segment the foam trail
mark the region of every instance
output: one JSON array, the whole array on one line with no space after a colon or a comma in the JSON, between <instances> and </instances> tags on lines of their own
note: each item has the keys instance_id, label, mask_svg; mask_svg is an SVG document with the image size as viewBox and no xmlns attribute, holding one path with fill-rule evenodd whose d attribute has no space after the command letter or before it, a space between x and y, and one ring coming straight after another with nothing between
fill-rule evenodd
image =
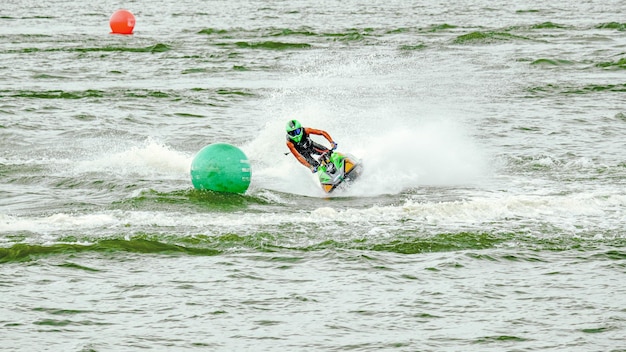
<instances>
[{"instance_id":1,"label":"foam trail","mask_svg":"<svg viewBox=\"0 0 626 352\"><path fill-rule=\"evenodd\" d=\"M56 234L63 236L74 231L83 232L87 229L100 231L104 233L119 233L121 228L128 230L128 224L132 224L134 230L147 226L156 231L153 226L162 227L166 233L170 227L188 228L191 232L212 234L224 231L231 233L257 231L266 231L268 227L280 232L281 226L297 223L316 225L321 217L333 220L323 223L333 232L349 223L355 236L363 236L363 229L376 222L410 220L425 226L432 226L437 231L442 231L442 227L462 231L475 226L480 227L486 224L500 223L503 229L520 226L519 230L541 236L546 225L552 226L573 234L603 229L623 238L622 225L625 219L621 209L626 200L626 195L600 192L586 192L555 196L533 195L511 195L492 197L477 197L473 199L444 202L419 202L407 199L403 204L340 209L325 207L313 209L309 212L261 213L221 213L208 216L204 213L179 213L167 211L125 211L117 210L86 214L74 213L58 213L47 216L17 216L0 213L0 234L24 231L53 236L49 239L54 240ZM526 219L511 223L510 219Z\"/></svg>"},{"instance_id":2,"label":"foam trail","mask_svg":"<svg viewBox=\"0 0 626 352\"><path fill-rule=\"evenodd\" d=\"M179 178L181 174L189 174L192 157L176 151L161 143L159 143L150 138L139 145L134 145L115 152L104 152L103 154L90 157L89 159L78 162L74 169L78 172L106 172L115 174L120 176L139 175L146 177L155 176L170 176L175 178Z\"/></svg>"},{"instance_id":3,"label":"foam trail","mask_svg":"<svg viewBox=\"0 0 626 352\"><path fill-rule=\"evenodd\" d=\"M284 155L288 150L285 145L284 124L295 115L306 125L326 129L340 145L338 151L352 154L364 161L364 174L346 194L352 196L370 196L382 194L396 194L406 189L427 185L464 185L472 183L484 176L488 170L485 154L469 136L462 122L454 122L444 114L427 119L396 119L394 123L382 125L381 121L391 120L381 115L371 117L364 114L357 123L338 123L339 119L315 104L279 118L274 118L268 121L255 140L242 148L253 163L253 183L256 187L274 189L286 192L314 196L323 196L315 178L290 155ZM385 114L398 116L393 110ZM319 142L326 143L322 137Z\"/></svg>"}]
</instances>

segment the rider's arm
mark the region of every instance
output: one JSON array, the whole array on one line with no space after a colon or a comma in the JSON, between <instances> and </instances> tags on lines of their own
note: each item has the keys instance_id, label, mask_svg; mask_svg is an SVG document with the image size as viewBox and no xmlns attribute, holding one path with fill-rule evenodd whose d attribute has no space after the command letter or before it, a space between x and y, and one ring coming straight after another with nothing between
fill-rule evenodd
<instances>
[{"instance_id":1,"label":"rider's arm","mask_svg":"<svg viewBox=\"0 0 626 352\"><path fill-rule=\"evenodd\" d=\"M327 139L332 145L336 145L332 138L326 131L317 129L309 128L305 128L305 132L309 134L321 135Z\"/></svg>"},{"instance_id":2,"label":"rider's arm","mask_svg":"<svg viewBox=\"0 0 626 352\"><path fill-rule=\"evenodd\" d=\"M312 166L295 148L292 142L288 141L286 142L287 146L291 152L296 158L300 163L308 168L311 168Z\"/></svg>"}]
</instances>

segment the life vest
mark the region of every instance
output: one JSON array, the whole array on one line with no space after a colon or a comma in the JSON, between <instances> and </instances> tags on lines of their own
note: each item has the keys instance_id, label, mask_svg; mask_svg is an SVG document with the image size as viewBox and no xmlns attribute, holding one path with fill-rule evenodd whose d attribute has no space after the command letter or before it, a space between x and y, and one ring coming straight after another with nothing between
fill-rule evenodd
<instances>
[{"instance_id":1,"label":"life vest","mask_svg":"<svg viewBox=\"0 0 626 352\"><path fill-rule=\"evenodd\" d=\"M305 130L303 134L302 138L298 144L290 138L289 135L286 136L287 142L291 143L299 154L305 158L310 164L316 166L320 163L312 156L315 155L321 155L325 151L329 149L313 141Z\"/></svg>"}]
</instances>

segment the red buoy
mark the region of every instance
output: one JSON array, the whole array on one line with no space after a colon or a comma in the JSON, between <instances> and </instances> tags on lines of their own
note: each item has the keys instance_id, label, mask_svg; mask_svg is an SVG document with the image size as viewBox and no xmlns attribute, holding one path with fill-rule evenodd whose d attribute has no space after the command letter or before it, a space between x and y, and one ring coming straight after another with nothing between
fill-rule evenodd
<instances>
[{"instance_id":1,"label":"red buoy","mask_svg":"<svg viewBox=\"0 0 626 352\"><path fill-rule=\"evenodd\" d=\"M133 14L127 10L122 9L117 11L111 16L110 21L110 26L113 34L132 34L135 24L135 18Z\"/></svg>"}]
</instances>

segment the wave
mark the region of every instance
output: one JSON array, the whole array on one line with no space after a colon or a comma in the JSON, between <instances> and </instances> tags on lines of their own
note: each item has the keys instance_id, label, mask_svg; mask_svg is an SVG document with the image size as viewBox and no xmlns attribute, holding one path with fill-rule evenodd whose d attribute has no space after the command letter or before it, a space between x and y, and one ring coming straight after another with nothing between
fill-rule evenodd
<instances>
[{"instance_id":1,"label":"wave","mask_svg":"<svg viewBox=\"0 0 626 352\"><path fill-rule=\"evenodd\" d=\"M83 253L100 253L109 256L124 254L147 255L181 255L212 256L242 252L283 252L287 251L304 252L349 251L393 253L407 255L425 253L459 251L478 251L495 248L526 247L535 251L565 251L574 249L578 251L593 251L595 256L602 256L606 259L622 261L626 258L626 253L623 249L626 244L626 237L605 238L591 237L557 237L542 239L530 236L507 233L493 234L478 232L457 232L425 236L413 235L401 235L390 238L364 238L343 240L337 239L315 239L295 244L289 236L263 233L249 235L227 234L219 236L194 235L181 237L166 235L140 234L129 237L91 238L63 238L61 242L47 245L22 243L15 244L9 247L0 248L0 264L31 261L46 257L55 257L68 258ZM492 250L488 256L478 252L468 253L472 258L490 261L533 261L540 260L530 254L512 254L508 250L498 254ZM61 265L79 270L98 271L94 269L67 262ZM600 254L596 249L600 243L606 249Z\"/></svg>"},{"instance_id":2,"label":"wave","mask_svg":"<svg viewBox=\"0 0 626 352\"><path fill-rule=\"evenodd\" d=\"M77 91L71 92L60 90L34 91L25 90L11 91L2 91L0 96L3 97L26 98L31 99L73 99L96 98L100 98L104 97L104 92L99 90L93 90L89 89L84 91Z\"/></svg>"},{"instance_id":3,"label":"wave","mask_svg":"<svg viewBox=\"0 0 626 352\"><path fill-rule=\"evenodd\" d=\"M121 89L115 88L106 90L97 90L93 89L69 91L61 90L0 90L0 97L11 98L42 99L67 99L71 100L86 99L99 99L103 98L112 99L168 99L177 101L184 99L192 99L194 95L201 95L203 99L209 98L209 99L222 101L226 97L239 100L243 98L256 97L256 93L249 89L237 88L194 88L187 90L160 90L138 89Z\"/></svg>"},{"instance_id":4,"label":"wave","mask_svg":"<svg viewBox=\"0 0 626 352\"><path fill-rule=\"evenodd\" d=\"M222 39L244 38L246 37L255 38L278 37L308 37L331 38L341 41L358 41L362 40L367 36L373 35L374 30L371 28L351 28L344 31L336 32L316 32L313 28L307 27L302 27L294 29L288 28L267 27L253 30L248 30L240 28L226 29L204 28L197 33L202 34Z\"/></svg>"},{"instance_id":5,"label":"wave","mask_svg":"<svg viewBox=\"0 0 626 352\"><path fill-rule=\"evenodd\" d=\"M532 30L537 29L562 29L571 28L568 26L559 24L551 22L547 21L549 22L545 22L533 25L532 25L528 28Z\"/></svg>"},{"instance_id":6,"label":"wave","mask_svg":"<svg viewBox=\"0 0 626 352\"><path fill-rule=\"evenodd\" d=\"M525 90L528 92L534 94L532 95L540 96L548 94L569 95L574 95L593 94L601 92L626 92L626 83L621 84L588 84L580 86L563 85L555 84L550 84L528 88Z\"/></svg>"},{"instance_id":7,"label":"wave","mask_svg":"<svg viewBox=\"0 0 626 352\"><path fill-rule=\"evenodd\" d=\"M157 53L171 51L171 46L163 43L158 43L153 45L145 47L127 47L109 46L85 48L83 47L65 47L41 49L39 48L25 48L14 50L7 50L6 53L24 53L47 52L82 52L80 53L89 52L127 52L150 53Z\"/></svg>"},{"instance_id":8,"label":"wave","mask_svg":"<svg viewBox=\"0 0 626 352\"><path fill-rule=\"evenodd\" d=\"M596 26L595 28L600 29L612 29L620 31L626 31L626 23L613 22L609 22L607 23L603 23Z\"/></svg>"},{"instance_id":9,"label":"wave","mask_svg":"<svg viewBox=\"0 0 626 352\"><path fill-rule=\"evenodd\" d=\"M431 33L448 33L454 36L459 26L453 24L444 23L417 27L369 27L347 28L336 31L320 31L308 26L289 28L282 28L270 26L255 29L233 28L204 28L194 33L211 37L215 46L232 46L243 49L260 50L300 50L315 47L317 43L324 45L324 41L344 42L348 43L370 41L374 42L390 36L414 33L422 36ZM498 43L516 40L532 40L525 33L532 36L539 35L546 30L586 30L590 27L579 28L549 21L534 24L513 26L483 30L479 28L475 31L457 36L453 40L453 44L481 44ZM146 53L161 53L176 50L170 43L157 43L146 46L122 46L115 44L98 47L84 47L82 43L66 46L66 42L61 41L59 47L45 48L33 47L5 50L0 52L9 53L66 52L86 53L91 52L123 52ZM590 28L624 31L626 27L626 23L614 22L596 24ZM284 41L264 40L268 38L307 38L306 41ZM21 34L13 37L19 42L29 42L28 38L35 36L31 34ZM534 10L526 10L526 13Z\"/></svg>"},{"instance_id":10,"label":"wave","mask_svg":"<svg viewBox=\"0 0 626 352\"><path fill-rule=\"evenodd\" d=\"M574 62L570 60L560 59L553 59L541 58L535 60L530 63L530 65L535 66L557 66L570 65L574 64Z\"/></svg>"},{"instance_id":11,"label":"wave","mask_svg":"<svg viewBox=\"0 0 626 352\"><path fill-rule=\"evenodd\" d=\"M543 169L566 171L575 171L578 173L581 169L593 173L597 172L598 175L623 172L624 167L623 163L609 164L603 163L588 157L576 157L572 154L563 156L559 156L544 154L530 155L507 156L505 162L510 167L515 168L515 172L522 171L537 171ZM523 130L532 130L529 128L519 128ZM619 118L617 115L615 118Z\"/></svg>"},{"instance_id":12,"label":"wave","mask_svg":"<svg viewBox=\"0 0 626 352\"><path fill-rule=\"evenodd\" d=\"M453 30L461 27L453 24L444 23L418 27L378 28L348 28L342 31L334 32L319 32L310 27L290 28L278 28L272 27L249 30L239 28L225 29L206 28L199 31L198 34L203 34L219 39L230 40L238 38L296 37L317 38L328 38L338 41L350 42L371 39L379 39L400 34L417 33L424 35L430 33L450 32L454 34ZM531 38L518 33L527 33L535 35L545 30L583 30L588 28L581 28L549 21L534 24L510 26L499 29L479 30L457 36L452 42L456 44L489 43L517 40L534 40ZM600 29L611 29L623 31L626 24L612 22L599 24L594 27ZM248 44L253 48L264 47L253 42L246 44L240 43L248 48ZM229 45L224 42L218 45Z\"/></svg>"},{"instance_id":13,"label":"wave","mask_svg":"<svg viewBox=\"0 0 626 352\"><path fill-rule=\"evenodd\" d=\"M497 43L499 42L517 40L530 40L530 38L522 36L512 34L507 32L501 31L477 31L458 36L453 40L453 44L476 44L474 43L483 44Z\"/></svg>"},{"instance_id":14,"label":"wave","mask_svg":"<svg viewBox=\"0 0 626 352\"><path fill-rule=\"evenodd\" d=\"M529 64L533 66L544 67L552 67L565 66L578 65L583 69L588 69L593 67L600 68L607 70L613 70L626 69L626 58L621 58L616 61L605 61L592 64L594 66L589 66L590 63L584 61L578 62L570 60L554 58L541 58L533 60Z\"/></svg>"},{"instance_id":15,"label":"wave","mask_svg":"<svg viewBox=\"0 0 626 352\"><path fill-rule=\"evenodd\" d=\"M616 61L602 62L596 64L595 66L598 67L605 69L626 69L626 57L623 57Z\"/></svg>"},{"instance_id":16,"label":"wave","mask_svg":"<svg viewBox=\"0 0 626 352\"><path fill-rule=\"evenodd\" d=\"M88 233L103 237L118 233L132 233L147 232L168 234L175 228L178 234L191 233L209 236L260 233L278 235L284 233L308 240L346 238L358 239L396 237L400 235L440 233L445 230L451 233L473 231L526 233L541 237L557 235L582 235L592 233L621 233L623 220L619 211L626 203L626 195L603 192L601 190L560 194L544 194L492 195L459 200L422 202L410 199L399 204L359 207L358 199L350 198L335 201L336 209L323 205L324 199L318 203L295 196L275 194L267 195L261 190L252 196L230 195L190 191L165 194L151 191L144 191L111 206L114 210L91 210L84 214L74 212L37 216L0 214L0 234L4 234L0 240L9 243L13 242L8 236L19 236L24 233L31 234L21 239L36 241L55 241L71 234L78 236Z\"/></svg>"},{"instance_id":17,"label":"wave","mask_svg":"<svg viewBox=\"0 0 626 352\"><path fill-rule=\"evenodd\" d=\"M399 50L410 51L414 51L426 49L428 47L424 44L417 44L415 45L401 45L399 48Z\"/></svg>"},{"instance_id":18,"label":"wave","mask_svg":"<svg viewBox=\"0 0 626 352\"><path fill-rule=\"evenodd\" d=\"M537 35L546 35L540 31L549 30L587 30L588 28L582 28L548 21L531 25L515 26L510 26L505 28L482 31L475 31L458 36L453 41L454 44L487 44L511 41L516 40L537 40L533 38ZM612 22L597 25L592 28L601 29L612 29L620 31L625 31L626 24L620 23ZM529 36L512 33L527 33Z\"/></svg>"},{"instance_id":19,"label":"wave","mask_svg":"<svg viewBox=\"0 0 626 352\"><path fill-rule=\"evenodd\" d=\"M27 261L37 257L64 254L64 255L85 252L121 252L142 253L146 254L151 253L159 253L163 254L180 253L194 254L213 255L219 254L219 251L212 249L205 249L194 247L187 247L151 240L134 239L130 240L120 239L102 239L93 244L79 244L59 243L46 246L42 245L20 244L16 244L8 248L0 248L0 263Z\"/></svg>"},{"instance_id":20,"label":"wave","mask_svg":"<svg viewBox=\"0 0 626 352\"><path fill-rule=\"evenodd\" d=\"M251 42L247 42L239 41L232 44L239 48L250 49L260 49L277 50L300 49L304 49L312 47L307 43L291 43L271 41ZM222 44L217 45L230 45L228 44Z\"/></svg>"},{"instance_id":21,"label":"wave","mask_svg":"<svg viewBox=\"0 0 626 352\"><path fill-rule=\"evenodd\" d=\"M169 192L162 192L151 189L144 189L136 192L127 198L113 203L116 208L125 210L142 209L146 209L157 210L161 209L165 211L173 205L184 205L190 209L196 209L200 211L224 212L226 213L238 211L249 211L251 206L262 205L270 205L275 203L276 197L268 198L261 190L253 194L232 194L202 190L188 189Z\"/></svg>"}]
</instances>

